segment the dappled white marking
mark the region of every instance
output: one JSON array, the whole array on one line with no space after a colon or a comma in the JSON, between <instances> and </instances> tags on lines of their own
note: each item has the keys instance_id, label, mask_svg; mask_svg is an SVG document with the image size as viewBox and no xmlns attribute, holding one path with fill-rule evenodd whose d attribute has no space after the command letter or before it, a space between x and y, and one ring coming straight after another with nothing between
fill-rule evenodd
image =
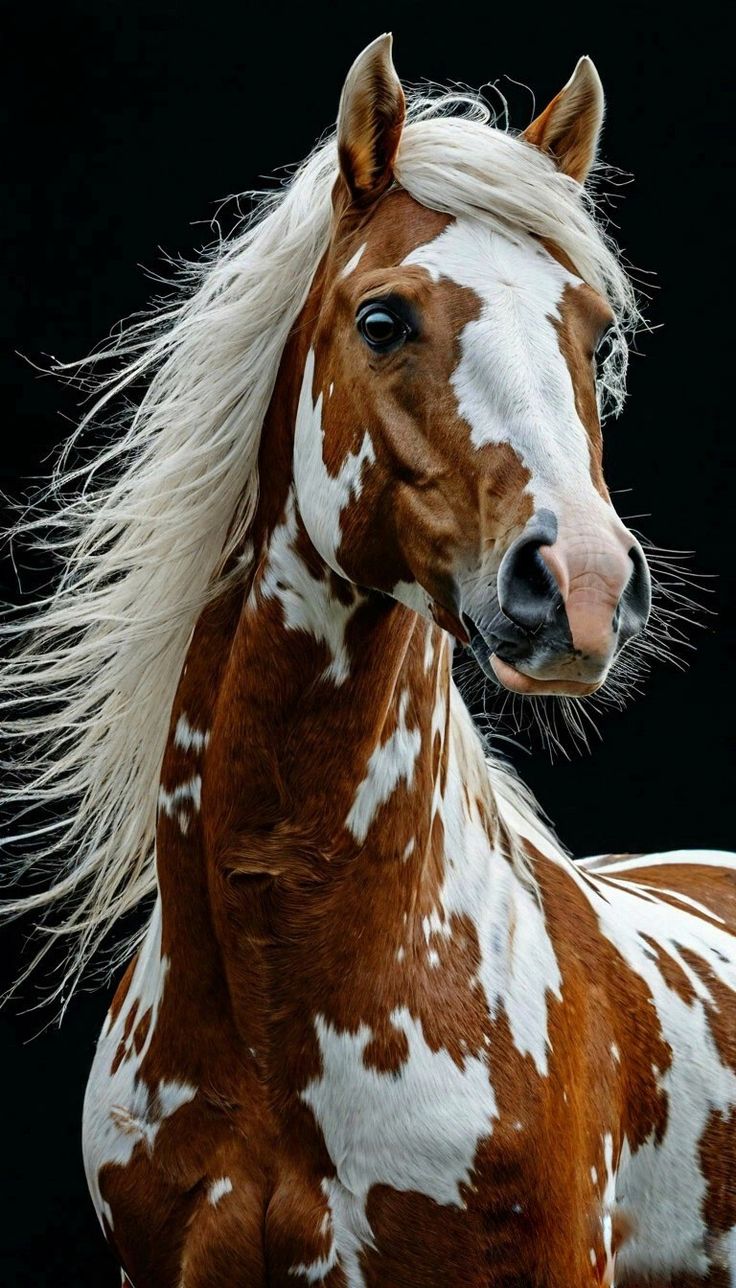
<instances>
[{"instance_id":1,"label":"dappled white marking","mask_svg":"<svg viewBox=\"0 0 736 1288\"><path fill-rule=\"evenodd\" d=\"M202 730L198 730L190 724L185 713L182 713L177 723L174 738L175 746L186 752L192 751L196 754L201 753L207 745L209 738L209 732Z\"/></svg>"},{"instance_id":2,"label":"dappled white marking","mask_svg":"<svg viewBox=\"0 0 736 1288\"><path fill-rule=\"evenodd\" d=\"M613 1277L615 1269L615 1253L613 1245L613 1220L616 1202L616 1174L613 1161L613 1139L611 1133L606 1133L604 1140L604 1150L605 1184L602 1199L602 1212L601 1216L603 1247L605 1258L605 1283L613 1286Z\"/></svg>"},{"instance_id":3,"label":"dappled white marking","mask_svg":"<svg viewBox=\"0 0 736 1288\"><path fill-rule=\"evenodd\" d=\"M385 804L402 781L411 788L416 761L421 747L421 734L419 729L408 729L406 719L409 696L408 690L404 690L400 698L396 727L385 743L378 745L372 753L368 762L366 776L357 788L352 806L346 820L346 825L358 842L363 843L381 806Z\"/></svg>"},{"instance_id":4,"label":"dappled white marking","mask_svg":"<svg viewBox=\"0 0 736 1288\"><path fill-rule=\"evenodd\" d=\"M460 1068L446 1050L433 1051L425 1040L421 1024L403 1007L390 1014L391 1023L408 1041L408 1057L395 1073L382 1073L364 1064L363 1055L374 1033L364 1024L356 1032L338 1031L320 1015L314 1020L321 1053L322 1073L305 1088L302 1098L312 1109L337 1173L335 1180L326 1181L336 1248L350 1288L364 1288L358 1253L372 1239L364 1208L371 1187L383 1184L401 1192L415 1191L445 1205L464 1207L461 1187L471 1183L475 1156L480 1142L489 1135L498 1112L485 1061L469 1054Z\"/></svg>"},{"instance_id":5,"label":"dappled white marking","mask_svg":"<svg viewBox=\"0 0 736 1288\"><path fill-rule=\"evenodd\" d=\"M306 361L296 417L294 448L294 480L299 509L312 543L328 565L340 575L345 575L336 556L342 540L341 517L347 505L361 495L363 466L375 462L375 455L370 436L366 429L357 452L346 456L337 475L328 473L323 456L322 391L313 402L314 352L310 350Z\"/></svg>"},{"instance_id":6,"label":"dappled white marking","mask_svg":"<svg viewBox=\"0 0 736 1288\"><path fill-rule=\"evenodd\" d=\"M163 811L167 817L177 819L180 829L184 834L188 829L191 812L198 812L201 806L201 775L193 775L191 779L169 791L160 785L158 799L159 809Z\"/></svg>"},{"instance_id":7,"label":"dappled white marking","mask_svg":"<svg viewBox=\"0 0 736 1288\"><path fill-rule=\"evenodd\" d=\"M298 528L294 496L290 493L283 522L275 528L270 541L266 563L259 589L264 599L277 599L281 606L286 630L304 632L327 646L332 659L324 675L339 686L349 676L350 662L345 636L347 625L361 600L357 591L348 605L333 596L327 578L314 579L296 550L295 544Z\"/></svg>"},{"instance_id":8,"label":"dappled white marking","mask_svg":"<svg viewBox=\"0 0 736 1288\"><path fill-rule=\"evenodd\" d=\"M217 1179L211 1183L208 1189L208 1201L212 1206L216 1206L224 1196L232 1192L233 1188L232 1180L228 1176L224 1176Z\"/></svg>"},{"instance_id":9,"label":"dappled white marking","mask_svg":"<svg viewBox=\"0 0 736 1288\"><path fill-rule=\"evenodd\" d=\"M125 1166L130 1162L136 1145L142 1142L150 1151L162 1122L195 1097L197 1089L190 1084L173 1079L163 1079L150 1087L139 1075L154 1036L169 963L161 954L161 905L158 899L138 957L128 991L114 1023L108 1019L98 1043L85 1095L83 1115L83 1151L86 1176L92 1199L101 1222L104 1214L111 1221L111 1213L100 1192L100 1170L110 1164ZM145 1039L137 1052L133 1041L136 1026L150 1009L151 1014ZM124 1035L127 1018L137 1002L135 1021L124 1047L124 1055L112 1072Z\"/></svg>"}]
</instances>

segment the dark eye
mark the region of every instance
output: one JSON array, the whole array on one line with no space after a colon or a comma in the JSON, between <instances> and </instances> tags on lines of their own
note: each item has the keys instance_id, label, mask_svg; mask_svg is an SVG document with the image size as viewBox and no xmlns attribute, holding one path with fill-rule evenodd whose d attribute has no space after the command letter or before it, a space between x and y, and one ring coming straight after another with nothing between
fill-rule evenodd
<instances>
[{"instance_id":1,"label":"dark eye","mask_svg":"<svg viewBox=\"0 0 736 1288\"><path fill-rule=\"evenodd\" d=\"M356 321L358 330L365 342L376 352L384 352L397 347L407 339L410 330L405 321L384 304L370 303L365 305L359 310Z\"/></svg>"}]
</instances>

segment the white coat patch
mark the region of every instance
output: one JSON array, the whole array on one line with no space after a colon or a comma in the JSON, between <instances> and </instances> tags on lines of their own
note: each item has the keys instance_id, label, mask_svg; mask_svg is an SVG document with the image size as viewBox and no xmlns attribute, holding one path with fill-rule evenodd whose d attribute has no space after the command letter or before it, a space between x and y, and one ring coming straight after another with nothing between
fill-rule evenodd
<instances>
[{"instance_id":1,"label":"white coat patch","mask_svg":"<svg viewBox=\"0 0 736 1288\"><path fill-rule=\"evenodd\" d=\"M186 782L179 785L170 791L161 786L159 790L158 802L159 808L167 817L172 818L176 817L181 831L187 833L192 812L198 812L201 806L201 789L202 781L200 775L194 775Z\"/></svg>"},{"instance_id":2,"label":"white coat patch","mask_svg":"<svg viewBox=\"0 0 736 1288\"><path fill-rule=\"evenodd\" d=\"M331 475L326 468L323 455L322 391L313 402L314 353L311 349L307 357L296 416L294 450L294 479L299 509L311 540L318 552L334 572L345 576L336 556L342 540L341 517L347 504L361 495L363 467L376 461L370 434L366 431L356 453L347 455L337 476Z\"/></svg>"},{"instance_id":3,"label":"white coat patch","mask_svg":"<svg viewBox=\"0 0 736 1288\"><path fill-rule=\"evenodd\" d=\"M366 1199L373 1185L386 1185L398 1191L417 1191L444 1205L464 1206L461 1186L471 1184L478 1145L491 1134L497 1108L485 1060L468 1055L460 1068L445 1049L434 1052L426 1042L421 1025L404 1007L391 1013L390 1023L407 1037L409 1054L397 1072L385 1074L364 1065L363 1055L374 1034L365 1024L354 1033L337 1031L320 1015L314 1021L322 1057L322 1075L307 1086L301 1096L312 1109L338 1176L326 1183L337 1251L350 1288L364 1288L358 1256L360 1248L370 1243L371 1233L365 1214Z\"/></svg>"},{"instance_id":4,"label":"white coat patch","mask_svg":"<svg viewBox=\"0 0 736 1288\"><path fill-rule=\"evenodd\" d=\"M168 968L168 959L161 956L161 906L158 900L141 948L126 996L114 1023L107 1020L98 1043L85 1095L83 1114L83 1150L85 1170L90 1193L101 1223L104 1214L110 1220L110 1211L100 1192L100 1170L109 1164L127 1166L138 1142L150 1150L162 1122L195 1097L196 1087L174 1079L163 1079L151 1087L139 1075L154 1035ZM135 1023L131 1027L122 1058L116 1061L129 1015L136 1004L136 1023L150 1010L150 1019L144 1042L137 1051L134 1043Z\"/></svg>"},{"instance_id":5,"label":"white coat patch","mask_svg":"<svg viewBox=\"0 0 736 1288\"><path fill-rule=\"evenodd\" d=\"M548 996L561 999L562 980L554 949L546 927L544 913L532 890L521 883L508 860L495 849L473 798L473 782L482 798L488 799L490 789L487 770L475 728L453 684L451 695L452 714L445 794L437 802L445 834L445 875L438 910L425 927L425 936L449 935L451 914L465 915L475 927L482 958L477 976L485 992L491 1017L503 1009L508 1019L512 1040L521 1055L530 1055L542 1077L548 1073ZM466 799L465 786L469 787L470 809Z\"/></svg>"},{"instance_id":6,"label":"white coat patch","mask_svg":"<svg viewBox=\"0 0 736 1288\"><path fill-rule=\"evenodd\" d=\"M667 1098L667 1125L660 1143L653 1136L633 1153L624 1138L618 1165L616 1199L623 1208L636 1214L636 1227L617 1255L618 1272L664 1280L676 1274L706 1275L709 1263L703 1212L706 1191L699 1146L712 1111L728 1114L736 1104L736 1074L722 1063L709 1029L704 1003L711 1000L708 987L682 954L683 948L695 953L728 988L736 991L736 966L733 937L724 929L687 908L659 899L656 887L646 885L646 869L683 864L736 868L736 856L720 852L678 852L605 863L597 858L583 865L590 882L600 887L600 898L572 871L597 914L601 930L650 989L664 1039L672 1050L672 1061L666 1072L654 1071ZM657 942L685 975L695 994L689 1003L668 985L646 939Z\"/></svg>"},{"instance_id":7,"label":"white coat patch","mask_svg":"<svg viewBox=\"0 0 736 1288\"><path fill-rule=\"evenodd\" d=\"M208 1189L208 1201L212 1206L216 1206L224 1196L232 1192L233 1186L230 1177L225 1176L217 1179L211 1183Z\"/></svg>"},{"instance_id":8,"label":"white coat patch","mask_svg":"<svg viewBox=\"0 0 736 1288\"><path fill-rule=\"evenodd\" d=\"M345 604L332 594L327 579L314 579L296 550L297 520L294 498L290 493L283 523L274 530L269 544L267 560L259 588L264 599L276 599L281 604L285 629L304 632L327 646L331 659L324 676L340 686L349 675L350 661L345 639L347 626L362 598L355 590L352 602Z\"/></svg>"},{"instance_id":9,"label":"white coat patch","mask_svg":"<svg viewBox=\"0 0 736 1288\"><path fill-rule=\"evenodd\" d=\"M346 820L346 825L360 845L364 842L380 807L387 802L401 781L411 786L416 762L421 746L421 734L419 728L407 729L406 715L409 698L408 690L404 690L400 699L396 728L385 742L374 749L368 762L366 776L357 789L353 804Z\"/></svg>"},{"instance_id":10,"label":"white coat patch","mask_svg":"<svg viewBox=\"0 0 736 1288\"><path fill-rule=\"evenodd\" d=\"M176 747L186 752L200 753L206 748L209 738L209 732L197 729L190 724L185 713L182 713L177 723L174 738L174 743Z\"/></svg>"}]
</instances>

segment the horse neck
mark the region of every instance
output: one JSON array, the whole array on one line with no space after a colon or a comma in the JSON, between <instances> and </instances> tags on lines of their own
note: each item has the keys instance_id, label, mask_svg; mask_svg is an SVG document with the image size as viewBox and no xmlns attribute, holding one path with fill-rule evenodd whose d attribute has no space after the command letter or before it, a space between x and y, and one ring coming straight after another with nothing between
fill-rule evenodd
<instances>
[{"instance_id":1,"label":"horse neck","mask_svg":"<svg viewBox=\"0 0 736 1288\"><path fill-rule=\"evenodd\" d=\"M205 611L194 634L174 707L161 787L157 857L163 912L163 951L174 963L183 950L194 967L187 994L210 1002L225 973L227 996L250 1045L264 1045L267 1016L312 1014L314 995L349 971L350 944L360 944L368 979L377 980L394 963L405 930L436 915L445 869L445 818L439 806L451 770L490 833L495 830L495 809L483 751L451 680L451 643L438 627L384 596L360 592L325 566L307 536L291 486L290 450L299 381L280 378L263 434L261 499L253 530L256 569L247 592L232 592ZM283 363L300 374L301 343L293 342ZM290 993L276 1005L272 990L290 981Z\"/></svg>"}]
</instances>

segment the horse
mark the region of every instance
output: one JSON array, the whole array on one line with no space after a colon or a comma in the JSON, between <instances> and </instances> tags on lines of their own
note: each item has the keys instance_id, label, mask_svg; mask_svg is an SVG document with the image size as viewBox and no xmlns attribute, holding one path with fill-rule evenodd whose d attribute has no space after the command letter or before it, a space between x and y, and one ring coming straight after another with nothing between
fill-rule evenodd
<instances>
[{"instance_id":1,"label":"horse","mask_svg":"<svg viewBox=\"0 0 736 1288\"><path fill-rule=\"evenodd\" d=\"M90 1194L128 1288L322 1285L326 1288L610 1288L736 1284L736 855L707 851L571 859L510 769L484 743L452 678L453 648L462 644L499 692L581 701L611 679L646 637L652 595L646 555L614 510L603 476L601 418L623 400L627 334L638 319L634 290L585 186L596 160L605 99L593 62L583 57L563 89L521 134L493 125L479 99L460 93L403 92L385 35L361 53L344 82L336 129L235 235L207 256L189 293L114 342L126 361L99 404L151 377L122 434L108 442L60 514L69 571L33 623L35 646L12 665L28 691L54 693L43 730L52 736L36 800L74 790L82 800L61 839L73 861L33 906L78 896L62 930L76 937L78 966L122 915L152 895L151 917L117 989L96 1049L83 1109L83 1149Z\"/></svg>"}]
</instances>

